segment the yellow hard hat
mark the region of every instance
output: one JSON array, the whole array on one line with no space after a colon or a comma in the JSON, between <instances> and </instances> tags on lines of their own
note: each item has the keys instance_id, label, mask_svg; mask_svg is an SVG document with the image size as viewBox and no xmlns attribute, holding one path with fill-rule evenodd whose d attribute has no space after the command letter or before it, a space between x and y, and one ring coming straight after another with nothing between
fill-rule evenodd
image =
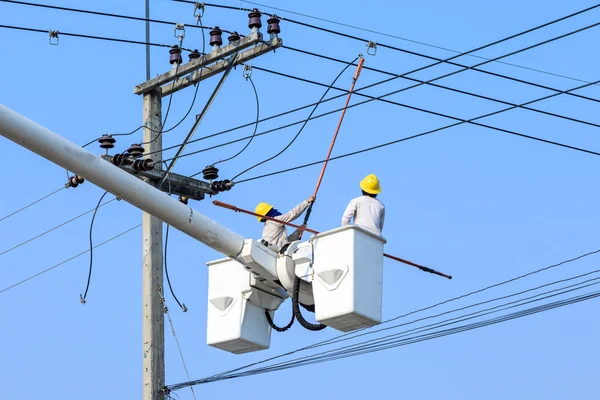
<instances>
[{"instance_id":1,"label":"yellow hard hat","mask_svg":"<svg viewBox=\"0 0 600 400\"><path fill-rule=\"evenodd\" d=\"M260 214L261 216L265 216L273 207L273 206L263 202L261 202L256 206L255 211L256 214ZM263 218L261 217L257 217L258 221L260 222Z\"/></svg>"},{"instance_id":2,"label":"yellow hard hat","mask_svg":"<svg viewBox=\"0 0 600 400\"><path fill-rule=\"evenodd\" d=\"M380 184L378 178L373 174L371 174L367 176L360 182L360 186L362 190L370 194L377 194L381 192L381 189Z\"/></svg>"}]
</instances>

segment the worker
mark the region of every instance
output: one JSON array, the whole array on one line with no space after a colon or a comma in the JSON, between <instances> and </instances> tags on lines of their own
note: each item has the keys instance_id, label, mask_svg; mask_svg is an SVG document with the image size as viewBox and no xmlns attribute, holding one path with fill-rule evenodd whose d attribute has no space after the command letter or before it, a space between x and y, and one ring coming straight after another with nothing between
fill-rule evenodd
<instances>
[{"instance_id":1,"label":"worker","mask_svg":"<svg viewBox=\"0 0 600 400\"><path fill-rule=\"evenodd\" d=\"M360 183L360 187L362 191L362 196L352 199L348 205L342 217L342 226L350 225L352 219L354 219L354 224L370 231L380 236L384 226L385 210L383 203L376 198L381 191L381 187L378 179L374 174L370 174L363 179Z\"/></svg>"},{"instance_id":2,"label":"worker","mask_svg":"<svg viewBox=\"0 0 600 400\"><path fill-rule=\"evenodd\" d=\"M263 242L266 242L266 245L277 251L279 251L292 240L287 235L286 225L261 217L265 216L286 222L290 222L300 217L308 206L315 201L315 196L310 196L309 198L301 203L285 214L282 214L271 205L263 202L259 203L255 209L255 213L260 215L257 220L264 223L264 226L262 236Z\"/></svg>"}]
</instances>

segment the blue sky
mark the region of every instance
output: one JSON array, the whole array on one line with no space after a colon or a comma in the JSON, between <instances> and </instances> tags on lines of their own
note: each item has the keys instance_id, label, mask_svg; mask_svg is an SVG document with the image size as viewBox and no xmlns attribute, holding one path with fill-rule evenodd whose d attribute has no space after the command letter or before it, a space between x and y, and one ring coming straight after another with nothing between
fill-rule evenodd
<instances>
[{"instance_id":1,"label":"blue sky","mask_svg":"<svg viewBox=\"0 0 600 400\"><path fill-rule=\"evenodd\" d=\"M330 163L309 224L318 231L337 227L348 200L359 194L358 181L370 172L382 180L381 200L386 204L385 251L454 275L452 282L388 260L384 263L384 320L598 248L598 191L595 187L598 159L594 156L474 126L465 125ZM292 400L314 395L331 397L488 398L594 398L598 347L593 345L600 332L594 300L498 325L388 351L302 368L196 387L197 398L259 398L274 393ZM5 398L139 398L141 393L141 233L140 228L94 251L94 272L86 306L79 303L88 273L87 254L0 295L3 319L0 329L0 380ZM1 103L81 145L105 133L128 132L141 124L142 100L131 89L145 80L145 47L61 36L60 46L49 46L46 34L0 29ZM276 6L462 51L468 50L593 5L592 1L506 1L350 2L278 1ZM239 357L206 346L207 262L221 255L175 230L170 231L169 264L175 291L190 309L183 315L170 295L166 298L192 379L200 378L339 335L331 328L314 334L296 325L286 333L273 333L271 349ZM373 101L348 111L333 155L338 155L450 124L452 120ZM87 249L91 214L0 257L0 290ZM5 176L0 203L0 218L66 183L62 169L0 137ZM76 189L68 189L0 223L0 253L95 206L103 191L87 182ZM66 32L144 40L144 23L0 3L0 24ZM588 81L597 81L600 59L596 47L599 28L595 28L506 59L512 63ZM284 212L312 194L321 167L316 166L238 185L217 198L248 209L265 200ZM523 110L515 110L485 119L484 123L600 152L597 128ZM197 132L196 138L253 121L256 112L253 91L239 68L233 71ZM339 116L335 114L310 122L293 146L280 157L245 174L246 178L323 159ZM323 88L254 70L262 117L318 101ZM421 87L391 96L391 100L463 118L473 118L506 106L430 87ZM437 82L517 104L547 95L549 91L469 71ZM366 49L364 43L281 22L284 44L350 61ZM255 65L329 84L344 66L281 49L251 62ZM447 306L443 310L519 291L598 268L598 255ZM283 148L298 130L290 128L257 138L241 156L220 166L220 178L228 178ZM495 57L600 21L599 9L477 53L484 57ZM114 202L98 210L93 237L97 244L140 223L141 212L124 202ZM539 109L598 123L596 103L564 95L533 106ZM218 209L206 200L192 207L247 237L258 237L261 228L253 218ZM376 57L366 56L365 65L401 74L432 61L379 47ZM564 90L579 86L581 82L495 63L481 68ZM144 1L52 1L56 5L143 16ZM240 143L181 159L174 170L192 175L211 162L233 155L244 145ZM307 19L308 22L444 59L454 53ZM193 5L152 0L152 17L194 25ZM247 13L207 8L203 23L246 33ZM166 327L167 384L187 381L172 334ZM167 126L171 126L186 113L194 93L192 88L175 94ZM252 126L188 146L188 152L252 134ZM168 49L152 48L152 76L169 70ZM175 44L171 26L152 25L152 43ZM307 117L308 110L260 124L259 132ZM456 69L442 64L413 75L425 81ZM181 142L192 120L164 136L165 147ZM198 113L218 79L202 82L194 112ZM398 80L364 92L378 96L412 84ZM187 28L184 47L202 48L200 30ZM364 70L357 88L387 77ZM141 139L139 134L117 139L118 152ZM285 303L275 317L280 324L289 318L290 302ZM347 88L354 70L350 67L336 86ZM321 106L317 113L343 106L343 98ZM577 92L600 99L597 86ZM470 65L481 61L465 56L456 61ZM183 399L193 398L189 389L176 392Z\"/></svg>"}]
</instances>

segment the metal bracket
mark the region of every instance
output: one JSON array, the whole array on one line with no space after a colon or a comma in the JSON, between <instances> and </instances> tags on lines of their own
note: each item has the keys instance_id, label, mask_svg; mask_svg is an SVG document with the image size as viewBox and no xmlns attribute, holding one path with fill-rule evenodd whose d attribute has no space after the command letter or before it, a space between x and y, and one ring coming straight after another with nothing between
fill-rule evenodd
<instances>
[{"instance_id":1,"label":"metal bracket","mask_svg":"<svg viewBox=\"0 0 600 400\"><path fill-rule=\"evenodd\" d=\"M251 64L245 63L243 66L242 73L245 79L248 80L251 78L252 72L252 68Z\"/></svg>"},{"instance_id":2,"label":"metal bracket","mask_svg":"<svg viewBox=\"0 0 600 400\"><path fill-rule=\"evenodd\" d=\"M371 41L369 40L366 46L367 48L367 54L373 56L375 56L377 51L377 44L375 41ZM373 49L373 50L371 53L371 49Z\"/></svg>"},{"instance_id":3,"label":"metal bracket","mask_svg":"<svg viewBox=\"0 0 600 400\"><path fill-rule=\"evenodd\" d=\"M193 14L196 19L198 26L200 23L200 19L204 16L205 6L204 2L202 2L196 1Z\"/></svg>"},{"instance_id":4,"label":"metal bracket","mask_svg":"<svg viewBox=\"0 0 600 400\"><path fill-rule=\"evenodd\" d=\"M50 30L49 33L49 44L52 45L58 45L59 43L59 31L57 30ZM52 40L55 39L55 41Z\"/></svg>"},{"instance_id":5,"label":"metal bracket","mask_svg":"<svg viewBox=\"0 0 600 400\"><path fill-rule=\"evenodd\" d=\"M185 27L184 23L176 23L174 29L174 37L178 38L180 41L180 46L183 39L184 37L185 39ZM180 31L182 32L178 35L177 32Z\"/></svg>"}]
</instances>

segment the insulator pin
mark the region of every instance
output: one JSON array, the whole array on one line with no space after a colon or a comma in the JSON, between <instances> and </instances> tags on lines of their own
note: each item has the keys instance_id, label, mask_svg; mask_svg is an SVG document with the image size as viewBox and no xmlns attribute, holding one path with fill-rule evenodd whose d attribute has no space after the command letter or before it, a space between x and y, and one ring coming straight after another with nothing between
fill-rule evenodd
<instances>
[{"instance_id":1,"label":"insulator pin","mask_svg":"<svg viewBox=\"0 0 600 400\"><path fill-rule=\"evenodd\" d=\"M249 19L248 27L251 29L255 29L253 28L260 29L262 26L261 17L261 13L258 9L254 8L248 15Z\"/></svg>"},{"instance_id":2,"label":"insulator pin","mask_svg":"<svg viewBox=\"0 0 600 400\"><path fill-rule=\"evenodd\" d=\"M174 45L169 51L170 57L170 61L169 59L170 64L176 64L174 63L181 64L182 62L182 58L181 54L182 52L181 47L180 49L178 45Z\"/></svg>"},{"instance_id":3,"label":"insulator pin","mask_svg":"<svg viewBox=\"0 0 600 400\"><path fill-rule=\"evenodd\" d=\"M187 205L189 201L189 198L185 196L181 196L181 194L178 198L178 202L179 201L184 204Z\"/></svg>"},{"instance_id":4,"label":"insulator pin","mask_svg":"<svg viewBox=\"0 0 600 400\"><path fill-rule=\"evenodd\" d=\"M215 166L211 165L208 166L202 170L203 176L205 180L210 180L210 181L214 180L218 178L218 171L219 171Z\"/></svg>"},{"instance_id":5,"label":"insulator pin","mask_svg":"<svg viewBox=\"0 0 600 400\"><path fill-rule=\"evenodd\" d=\"M241 37L238 33L234 31L228 36L228 40L230 44L234 42L240 41Z\"/></svg>"},{"instance_id":6,"label":"insulator pin","mask_svg":"<svg viewBox=\"0 0 600 400\"><path fill-rule=\"evenodd\" d=\"M280 19L275 16L273 16L267 20L268 25L267 29L267 33L277 35L281 32L279 22L280 24Z\"/></svg>"},{"instance_id":7,"label":"insulator pin","mask_svg":"<svg viewBox=\"0 0 600 400\"><path fill-rule=\"evenodd\" d=\"M225 179L227 180L217 181L216 181L211 184L211 189L215 192L220 193L218 192L229 191L234 185L234 183L229 180Z\"/></svg>"},{"instance_id":8,"label":"insulator pin","mask_svg":"<svg viewBox=\"0 0 600 400\"><path fill-rule=\"evenodd\" d=\"M220 46L223 44L222 37L222 30L217 26L215 26L210 32L210 37L209 44L212 46Z\"/></svg>"},{"instance_id":9,"label":"insulator pin","mask_svg":"<svg viewBox=\"0 0 600 400\"><path fill-rule=\"evenodd\" d=\"M110 136L105 134L106 135L102 135L102 137L97 141L100 143L100 147L103 149L107 149L114 148L114 144L117 140Z\"/></svg>"},{"instance_id":10,"label":"insulator pin","mask_svg":"<svg viewBox=\"0 0 600 400\"><path fill-rule=\"evenodd\" d=\"M140 158L143 154L145 150L140 144L133 144L127 149L127 153L128 153L135 159Z\"/></svg>"},{"instance_id":11,"label":"insulator pin","mask_svg":"<svg viewBox=\"0 0 600 400\"><path fill-rule=\"evenodd\" d=\"M194 60L195 59L200 58L201 56L200 52L196 49L195 48L188 56L190 61Z\"/></svg>"}]
</instances>

